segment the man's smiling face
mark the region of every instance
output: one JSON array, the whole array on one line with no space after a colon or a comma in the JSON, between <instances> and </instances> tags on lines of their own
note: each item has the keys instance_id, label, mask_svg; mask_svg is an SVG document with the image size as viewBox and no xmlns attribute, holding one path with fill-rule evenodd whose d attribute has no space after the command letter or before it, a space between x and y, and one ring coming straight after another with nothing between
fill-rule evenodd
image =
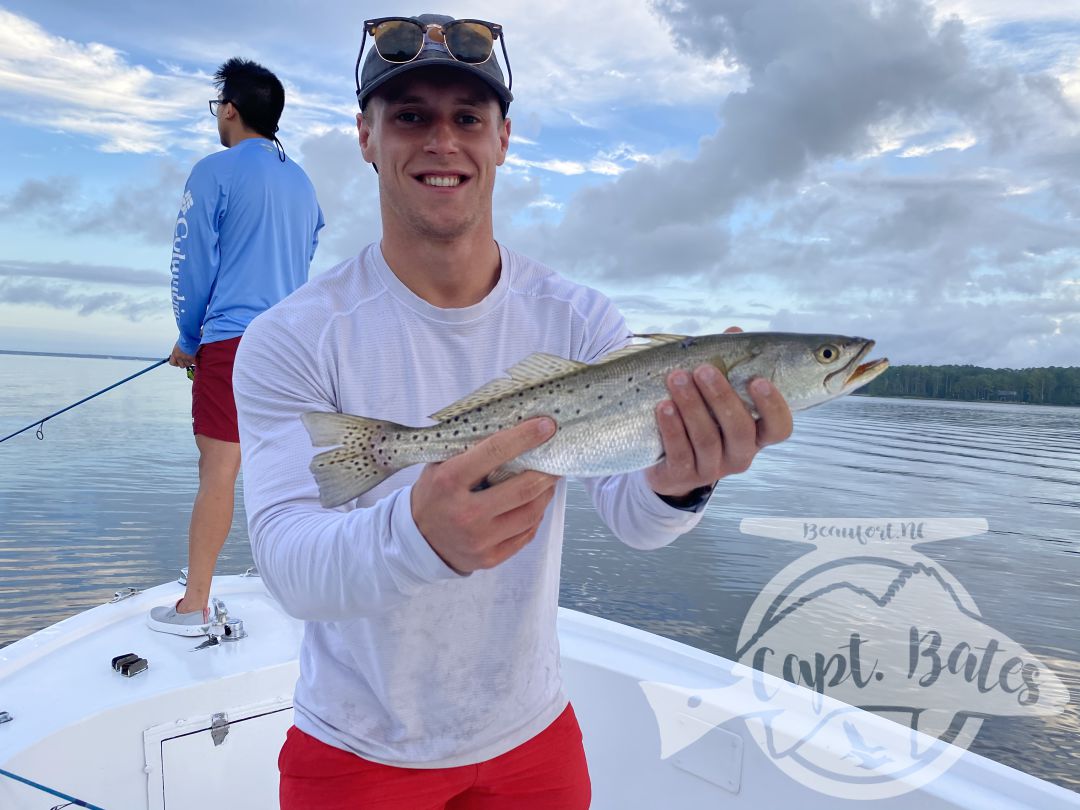
<instances>
[{"instance_id":1,"label":"man's smiling face","mask_svg":"<svg viewBox=\"0 0 1080 810\"><path fill-rule=\"evenodd\" d=\"M408 73L379 89L358 119L359 140L365 160L378 166L384 230L392 229L417 237L447 242L473 235L491 235L492 198L496 169L505 160L510 134L510 122L502 116L498 100L484 82L453 69L431 69Z\"/></svg>"}]
</instances>

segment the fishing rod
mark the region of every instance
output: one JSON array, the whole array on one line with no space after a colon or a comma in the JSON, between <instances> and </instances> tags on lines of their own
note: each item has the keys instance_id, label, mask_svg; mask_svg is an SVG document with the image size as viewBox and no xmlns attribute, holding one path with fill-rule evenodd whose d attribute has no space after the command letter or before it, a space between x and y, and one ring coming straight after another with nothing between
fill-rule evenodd
<instances>
[{"instance_id":1,"label":"fishing rod","mask_svg":"<svg viewBox=\"0 0 1080 810\"><path fill-rule=\"evenodd\" d=\"M45 422L117 387L168 362L169 358L165 358L144 369L101 390L75 403L30 424L22 429L0 439L0 444L36 426L38 428L36 435L39 440L44 440L43 426Z\"/></svg>"}]
</instances>

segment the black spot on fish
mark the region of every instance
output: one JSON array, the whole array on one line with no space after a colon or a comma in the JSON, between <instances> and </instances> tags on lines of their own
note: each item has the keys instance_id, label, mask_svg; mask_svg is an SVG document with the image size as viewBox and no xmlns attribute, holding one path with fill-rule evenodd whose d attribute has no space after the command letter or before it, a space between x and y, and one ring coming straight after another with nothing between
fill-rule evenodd
<instances>
[{"instance_id":1,"label":"black spot on fish","mask_svg":"<svg viewBox=\"0 0 1080 810\"><path fill-rule=\"evenodd\" d=\"M688 337L679 343L683 349L687 349L695 345L697 341L694 337Z\"/></svg>"}]
</instances>

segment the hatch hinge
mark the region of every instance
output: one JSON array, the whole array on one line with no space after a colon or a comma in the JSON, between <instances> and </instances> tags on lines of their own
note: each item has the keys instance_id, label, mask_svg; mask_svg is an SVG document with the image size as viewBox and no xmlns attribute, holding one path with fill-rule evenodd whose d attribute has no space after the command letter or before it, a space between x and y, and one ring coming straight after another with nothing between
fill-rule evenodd
<instances>
[{"instance_id":1,"label":"hatch hinge","mask_svg":"<svg viewBox=\"0 0 1080 810\"><path fill-rule=\"evenodd\" d=\"M213 714L211 725L211 736L215 746L220 746L224 741L229 731L229 724L227 715L223 712Z\"/></svg>"}]
</instances>

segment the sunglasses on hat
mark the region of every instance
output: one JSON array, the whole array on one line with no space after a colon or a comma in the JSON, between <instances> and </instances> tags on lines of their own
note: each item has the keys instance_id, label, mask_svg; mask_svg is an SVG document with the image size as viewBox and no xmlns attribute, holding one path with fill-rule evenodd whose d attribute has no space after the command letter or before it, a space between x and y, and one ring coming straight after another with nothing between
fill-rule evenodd
<instances>
[{"instance_id":1,"label":"sunglasses on hat","mask_svg":"<svg viewBox=\"0 0 1080 810\"><path fill-rule=\"evenodd\" d=\"M387 81L417 67L438 64L455 65L487 83L498 97L504 117L512 98L512 76L502 26L484 20L468 19L456 20L445 15L423 14L415 17L386 17L367 20L363 26L363 35L356 64L356 92L361 111L374 92ZM500 40L506 72L505 78L493 51L495 38ZM370 34L376 49L364 58L366 41Z\"/></svg>"},{"instance_id":2,"label":"sunglasses on hat","mask_svg":"<svg viewBox=\"0 0 1080 810\"><path fill-rule=\"evenodd\" d=\"M364 21L364 36L371 35L381 59L395 63L406 63L418 57L423 49L426 35L431 42L442 44L454 59L472 64L479 64L488 60L491 56L495 39L500 38L503 29L500 25L486 21L473 19L454 20L443 24L434 23L425 25L414 19L402 17L386 17Z\"/></svg>"},{"instance_id":3,"label":"sunglasses on hat","mask_svg":"<svg viewBox=\"0 0 1080 810\"><path fill-rule=\"evenodd\" d=\"M366 37L371 36L379 56L385 61L397 64L405 64L418 58L424 49L426 42L441 45L452 58L463 63L477 65L488 61L492 57L495 38L500 40L508 75L508 89L512 88L512 78L501 24L475 19L454 20L444 23L424 24L415 19L403 17L384 17L365 21L358 65L361 61Z\"/></svg>"}]
</instances>

